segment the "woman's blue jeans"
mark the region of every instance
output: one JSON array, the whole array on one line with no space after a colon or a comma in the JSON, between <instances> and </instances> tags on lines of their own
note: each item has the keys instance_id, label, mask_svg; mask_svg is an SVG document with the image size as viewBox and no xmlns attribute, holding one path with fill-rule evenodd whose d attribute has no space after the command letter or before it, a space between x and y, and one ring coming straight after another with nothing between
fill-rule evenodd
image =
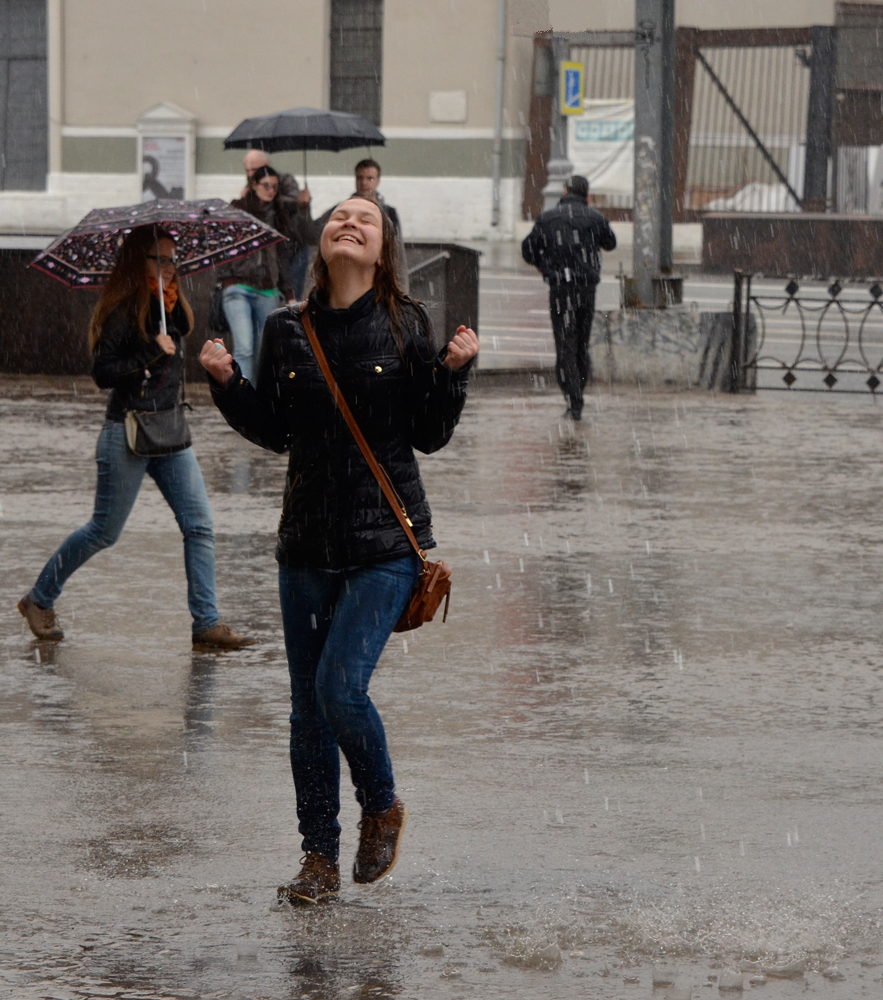
<instances>
[{"instance_id":1,"label":"woman's blue jeans","mask_svg":"<svg viewBox=\"0 0 883 1000\"><path fill-rule=\"evenodd\" d=\"M153 478L172 510L183 535L185 566L188 584L188 601L195 635L212 628L219 620L215 595L215 562L212 514L199 465L191 447L163 457L141 458L133 455L127 447L124 423L106 421L99 436L96 451L98 472L94 511L90 522L70 535L49 560L30 593L31 599L41 607L52 608L68 578L93 555L116 542L134 505L145 473Z\"/></svg>"},{"instance_id":2,"label":"woman's blue jeans","mask_svg":"<svg viewBox=\"0 0 883 1000\"><path fill-rule=\"evenodd\" d=\"M340 571L279 567L280 600L291 684L290 753L302 847L336 862L339 848L340 750L348 762L358 802L366 812L383 812L395 802L394 780L382 721L368 694L369 681L380 655L405 606L419 573L417 555Z\"/></svg>"},{"instance_id":3,"label":"woman's blue jeans","mask_svg":"<svg viewBox=\"0 0 883 1000\"><path fill-rule=\"evenodd\" d=\"M281 298L280 294L266 295L250 290L242 285L235 284L222 289L222 304L232 338L233 346L232 354L238 363L243 376L253 382L265 323L269 315L281 305Z\"/></svg>"}]
</instances>

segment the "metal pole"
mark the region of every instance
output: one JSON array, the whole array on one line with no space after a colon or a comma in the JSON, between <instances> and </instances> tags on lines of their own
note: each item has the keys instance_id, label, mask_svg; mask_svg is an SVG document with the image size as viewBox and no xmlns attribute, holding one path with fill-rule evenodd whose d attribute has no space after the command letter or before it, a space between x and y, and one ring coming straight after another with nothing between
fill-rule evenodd
<instances>
[{"instance_id":1,"label":"metal pole","mask_svg":"<svg viewBox=\"0 0 883 1000\"><path fill-rule=\"evenodd\" d=\"M496 95L492 175L492 215L491 224L495 227L499 225L500 217L500 200L503 112L505 71L506 29L506 0L498 0L498 21Z\"/></svg>"},{"instance_id":2,"label":"metal pole","mask_svg":"<svg viewBox=\"0 0 883 1000\"><path fill-rule=\"evenodd\" d=\"M154 227L156 251L156 259L159 293L159 300L162 334L168 335L166 314L163 293L163 286L162 269L160 260L159 241L158 231Z\"/></svg>"},{"instance_id":3,"label":"metal pole","mask_svg":"<svg viewBox=\"0 0 883 1000\"><path fill-rule=\"evenodd\" d=\"M569 53L569 44L566 37L553 36L554 84L553 99L550 133L550 158L547 164L547 183L543 190L544 202L544 210L554 208L563 195L563 184L573 172L573 164L567 159L567 124L565 116L561 114L560 97L560 83L561 63L566 60Z\"/></svg>"},{"instance_id":4,"label":"metal pole","mask_svg":"<svg viewBox=\"0 0 883 1000\"><path fill-rule=\"evenodd\" d=\"M740 344L742 323L743 273L741 269L736 269L734 273L733 329L732 333L730 365L731 369L731 378L730 391L734 393L740 392L741 384L741 351Z\"/></svg>"},{"instance_id":5,"label":"metal pole","mask_svg":"<svg viewBox=\"0 0 883 1000\"><path fill-rule=\"evenodd\" d=\"M675 48L674 43L675 0L636 0L635 71L634 236L633 244L634 288L638 305L646 307L656 306L653 279L671 268L673 189L674 75Z\"/></svg>"},{"instance_id":6,"label":"metal pole","mask_svg":"<svg viewBox=\"0 0 883 1000\"><path fill-rule=\"evenodd\" d=\"M675 69L676 59L675 0L669 0L662 5L661 72L662 88L661 92L660 203L659 267L662 274L670 274L672 269L673 222L674 202L674 144L675 122Z\"/></svg>"},{"instance_id":7,"label":"metal pole","mask_svg":"<svg viewBox=\"0 0 883 1000\"><path fill-rule=\"evenodd\" d=\"M807 117L807 133L802 208L808 212L825 212L828 192L828 164L831 153L831 128L832 124L836 29L830 26L812 26L812 48L810 62L810 78Z\"/></svg>"},{"instance_id":8,"label":"metal pole","mask_svg":"<svg viewBox=\"0 0 883 1000\"><path fill-rule=\"evenodd\" d=\"M754 357L749 358L750 316L752 297L751 289L752 281L752 275L750 271L744 279L744 310L742 311L740 344L741 352L740 364L741 370L741 388L756 391L756 364L755 368L755 378L750 386L747 369L748 364L757 361Z\"/></svg>"}]
</instances>

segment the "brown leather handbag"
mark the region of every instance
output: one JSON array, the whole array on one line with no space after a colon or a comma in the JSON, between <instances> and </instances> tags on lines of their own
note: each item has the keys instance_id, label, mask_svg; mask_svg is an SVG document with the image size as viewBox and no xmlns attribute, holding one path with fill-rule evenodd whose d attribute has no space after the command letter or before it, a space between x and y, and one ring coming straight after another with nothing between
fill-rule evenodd
<instances>
[{"instance_id":1,"label":"brown leather handbag","mask_svg":"<svg viewBox=\"0 0 883 1000\"><path fill-rule=\"evenodd\" d=\"M446 621L450 597L452 571L449 565L443 561L430 561L419 545L412 531L412 524L403 505L397 496L385 472L377 461L355 420L336 382L305 307L301 311L302 323L323 375L330 389L332 397L386 498L421 561L421 570L407 604L394 629L396 633L412 630L432 620L443 600L445 605L442 621Z\"/></svg>"}]
</instances>

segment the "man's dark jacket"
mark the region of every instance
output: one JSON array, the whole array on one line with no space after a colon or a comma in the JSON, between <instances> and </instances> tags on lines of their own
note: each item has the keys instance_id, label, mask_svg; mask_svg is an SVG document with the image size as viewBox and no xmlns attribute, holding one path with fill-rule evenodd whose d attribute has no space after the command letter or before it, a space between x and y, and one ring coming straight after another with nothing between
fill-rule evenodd
<instances>
[{"instance_id":1,"label":"man's dark jacket","mask_svg":"<svg viewBox=\"0 0 883 1000\"><path fill-rule=\"evenodd\" d=\"M287 307L271 314L264 331L255 387L236 370L226 388L212 382L213 398L230 426L255 443L272 451L290 453L276 555L282 566L337 569L390 560L414 551L334 403L296 309ZM444 446L452 435L465 401L469 366L454 372L441 363L446 349L435 350L426 313L410 301L402 305L403 340L401 353L392 334L389 314L370 291L345 310L332 310L313 293L309 300L310 316L337 383L378 462L385 470L413 524L414 533L422 548L434 547L430 513L413 448L429 454Z\"/></svg>"},{"instance_id":2,"label":"man's dark jacket","mask_svg":"<svg viewBox=\"0 0 883 1000\"><path fill-rule=\"evenodd\" d=\"M555 208L543 212L537 219L533 229L522 243L522 256L526 262L540 269L544 278L550 285L569 284L596 285L600 279L600 249L610 251L616 247L616 238L606 218L588 205L586 199L578 195L568 194L563 197Z\"/></svg>"}]
</instances>

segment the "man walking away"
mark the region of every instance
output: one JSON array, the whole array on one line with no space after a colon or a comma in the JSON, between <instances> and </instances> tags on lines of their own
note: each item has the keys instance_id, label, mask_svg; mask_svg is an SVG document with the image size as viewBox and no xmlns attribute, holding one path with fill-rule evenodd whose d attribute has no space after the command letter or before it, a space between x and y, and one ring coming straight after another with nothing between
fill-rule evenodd
<instances>
[{"instance_id":1,"label":"man walking away","mask_svg":"<svg viewBox=\"0 0 883 1000\"><path fill-rule=\"evenodd\" d=\"M616 246L616 238L606 218L587 204L589 184L585 177L574 175L565 184L563 197L556 208L543 212L522 244L522 259L540 270L549 287L551 319L556 350L556 379L568 402L566 414L574 420L580 420L583 407L583 390L591 375L589 344L595 301L595 291L600 278L600 249L611 252Z\"/></svg>"}]
</instances>

